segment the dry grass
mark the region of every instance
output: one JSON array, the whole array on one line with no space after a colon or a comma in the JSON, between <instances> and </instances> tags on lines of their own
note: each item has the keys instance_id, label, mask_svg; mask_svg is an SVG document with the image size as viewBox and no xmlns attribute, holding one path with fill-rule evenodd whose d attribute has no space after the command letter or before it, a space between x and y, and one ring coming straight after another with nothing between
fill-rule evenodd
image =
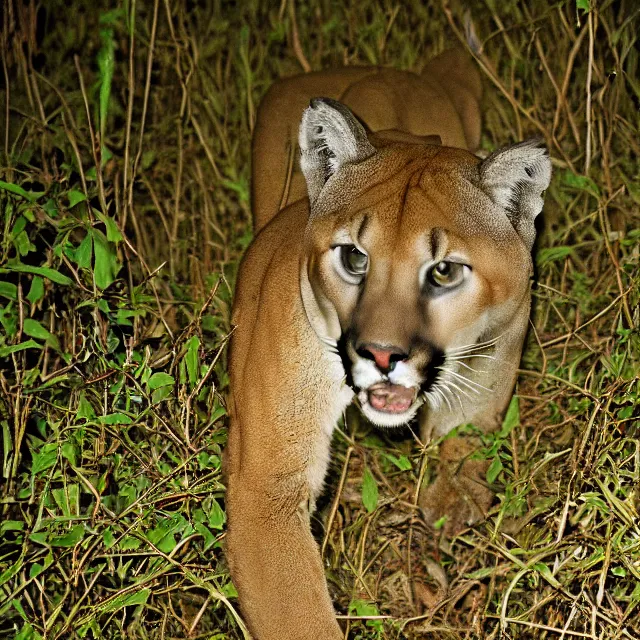
<instances>
[{"instance_id":1,"label":"dry grass","mask_svg":"<svg viewBox=\"0 0 640 640\"><path fill-rule=\"evenodd\" d=\"M3 17L3 64L0 279L0 424L2 435L0 554L0 636L22 638L240 638L243 634L224 560L224 491L219 461L226 436L224 348L237 261L249 241L249 141L259 99L274 78L311 68L368 63L411 68L463 38L463 8L456 2L318 2L290 4L156 1L93 4L7 0ZM337 609L351 638L640 638L640 327L639 9L633 0L562 2L486 2L465 3L483 51L479 61L485 75L485 149L534 135L545 137L556 167L537 248L536 305L517 390L519 414L486 442L485 455L494 461L498 499L487 520L451 541L425 528L416 511L417 489L431 475L438 450L409 433L380 433L350 413L334 444L335 454L325 501L314 522Z\"/></svg>"}]
</instances>

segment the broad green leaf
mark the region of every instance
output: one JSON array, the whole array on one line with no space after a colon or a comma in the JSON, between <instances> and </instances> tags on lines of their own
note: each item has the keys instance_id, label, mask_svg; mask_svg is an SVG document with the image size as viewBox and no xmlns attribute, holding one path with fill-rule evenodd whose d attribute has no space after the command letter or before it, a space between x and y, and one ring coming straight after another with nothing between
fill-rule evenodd
<instances>
[{"instance_id":1,"label":"broad green leaf","mask_svg":"<svg viewBox=\"0 0 640 640\"><path fill-rule=\"evenodd\" d=\"M113 219L107 216L96 210L94 210L98 218L105 224L107 241L115 243L122 241L123 237L117 225Z\"/></svg>"},{"instance_id":2,"label":"broad green leaf","mask_svg":"<svg viewBox=\"0 0 640 640\"><path fill-rule=\"evenodd\" d=\"M31 304L35 304L43 298L44 294L44 282L41 276L34 276L32 280L29 292L27 295L27 299Z\"/></svg>"},{"instance_id":3,"label":"broad green leaf","mask_svg":"<svg viewBox=\"0 0 640 640\"><path fill-rule=\"evenodd\" d=\"M505 415L499 435L500 438L506 438L511 432L520 422L519 400L518 396L514 395L511 400Z\"/></svg>"},{"instance_id":4,"label":"broad green leaf","mask_svg":"<svg viewBox=\"0 0 640 640\"><path fill-rule=\"evenodd\" d=\"M42 345L38 343L33 340L29 340L21 343L0 348L0 358L4 358L12 354L29 348L42 349Z\"/></svg>"},{"instance_id":5,"label":"broad green leaf","mask_svg":"<svg viewBox=\"0 0 640 640\"><path fill-rule=\"evenodd\" d=\"M503 465L499 456L496 455L490 465L486 473L486 479L489 484L493 484L503 469Z\"/></svg>"},{"instance_id":6,"label":"broad green leaf","mask_svg":"<svg viewBox=\"0 0 640 640\"><path fill-rule=\"evenodd\" d=\"M215 499L213 499L209 513L208 526L214 529L220 530L223 529L225 523L226 517L225 513L218 503Z\"/></svg>"},{"instance_id":7,"label":"broad green leaf","mask_svg":"<svg viewBox=\"0 0 640 640\"><path fill-rule=\"evenodd\" d=\"M103 290L110 286L116 278L120 268L114 246L110 243L102 232L96 229L92 229L91 232L93 239L95 260L94 275L95 282L97 287Z\"/></svg>"},{"instance_id":8,"label":"broad green leaf","mask_svg":"<svg viewBox=\"0 0 640 640\"><path fill-rule=\"evenodd\" d=\"M397 457L389 453L381 451L382 455L391 462L399 469L402 471L406 471L411 469L412 467L410 460L404 455Z\"/></svg>"},{"instance_id":9,"label":"broad green leaf","mask_svg":"<svg viewBox=\"0 0 640 640\"><path fill-rule=\"evenodd\" d=\"M142 542L140 539L135 536L129 535L125 535L118 543L118 548L123 551L134 550L138 549L141 546Z\"/></svg>"},{"instance_id":10,"label":"broad green leaf","mask_svg":"<svg viewBox=\"0 0 640 640\"><path fill-rule=\"evenodd\" d=\"M172 386L167 385L155 389L152 393L151 400L154 405L172 396Z\"/></svg>"},{"instance_id":11,"label":"broad green leaf","mask_svg":"<svg viewBox=\"0 0 640 640\"><path fill-rule=\"evenodd\" d=\"M372 512L376 509L378 501L378 488L375 480L368 467L365 467L362 485L362 502L368 512Z\"/></svg>"},{"instance_id":12,"label":"broad green leaf","mask_svg":"<svg viewBox=\"0 0 640 640\"><path fill-rule=\"evenodd\" d=\"M152 390L165 386L169 385L173 385L175 381L174 377L166 373L162 372L155 372L150 378L148 382L148 387Z\"/></svg>"},{"instance_id":13,"label":"broad green leaf","mask_svg":"<svg viewBox=\"0 0 640 640\"><path fill-rule=\"evenodd\" d=\"M211 548L216 541L216 538L211 532L204 524L200 523L195 523L194 526L196 532L200 534L203 538L203 546L205 551Z\"/></svg>"},{"instance_id":14,"label":"broad green leaf","mask_svg":"<svg viewBox=\"0 0 640 640\"><path fill-rule=\"evenodd\" d=\"M92 406L86 398L85 394L81 392L79 399L76 414L77 418L82 418L90 420L95 418L95 413Z\"/></svg>"},{"instance_id":15,"label":"broad green leaf","mask_svg":"<svg viewBox=\"0 0 640 640\"><path fill-rule=\"evenodd\" d=\"M75 260L79 267L89 269L91 268L91 263L93 252L92 248L93 244L92 237L88 232L76 250L75 255Z\"/></svg>"},{"instance_id":16,"label":"broad green leaf","mask_svg":"<svg viewBox=\"0 0 640 640\"><path fill-rule=\"evenodd\" d=\"M50 468L55 465L58 455L57 444L53 443L49 443L42 446L41 450L33 455L31 473L34 476L41 472Z\"/></svg>"},{"instance_id":17,"label":"broad green leaf","mask_svg":"<svg viewBox=\"0 0 640 640\"><path fill-rule=\"evenodd\" d=\"M67 196L69 201L69 208L72 208L81 202L88 200L86 196L83 192L76 189L73 189L67 192Z\"/></svg>"},{"instance_id":18,"label":"broad green leaf","mask_svg":"<svg viewBox=\"0 0 640 640\"><path fill-rule=\"evenodd\" d=\"M536 263L541 267L556 261L561 260L574 253L574 247L568 246L557 246L540 249L537 253L536 258Z\"/></svg>"},{"instance_id":19,"label":"broad green leaf","mask_svg":"<svg viewBox=\"0 0 640 640\"><path fill-rule=\"evenodd\" d=\"M25 523L23 521L9 520L0 523L0 536L4 536L5 532L12 531L23 531Z\"/></svg>"},{"instance_id":20,"label":"broad green leaf","mask_svg":"<svg viewBox=\"0 0 640 640\"><path fill-rule=\"evenodd\" d=\"M31 318L25 318L23 325L23 330L25 334L31 337L45 341L49 346L57 350L60 350L60 345L57 337L52 334L38 321Z\"/></svg>"},{"instance_id":21,"label":"broad green leaf","mask_svg":"<svg viewBox=\"0 0 640 640\"><path fill-rule=\"evenodd\" d=\"M593 180L587 176L575 174L569 170L566 170L562 175L562 180L564 184L570 187L586 191L597 197L601 195L599 188Z\"/></svg>"},{"instance_id":22,"label":"broad green leaf","mask_svg":"<svg viewBox=\"0 0 640 640\"><path fill-rule=\"evenodd\" d=\"M193 336L187 343L186 364L190 385L194 387L198 379L199 357L199 353L200 341L198 336Z\"/></svg>"},{"instance_id":23,"label":"broad green leaf","mask_svg":"<svg viewBox=\"0 0 640 640\"><path fill-rule=\"evenodd\" d=\"M107 527L103 533L103 542L105 549L111 548L115 543L115 537L111 529L111 527Z\"/></svg>"},{"instance_id":24,"label":"broad green leaf","mask_svg":"<svg viewBox=\"0 0 640 640\"><path fill-rule=\"evenodd\" d=\"M3 281L0 281L0 295L10 300L17 300L17 287L15 284Z\"/></svg>"},{"instance_id":25,"label":"broad green leaf","mask_svg":"<svg viewBox=\"0 0 640 640\"><path fill-rule=\"evenodd\" d=\"M62 535L56 536L53 537L50 542L51 546L58 547L72 547L79 543L83 538L85 533L85 529L83 525L75 525L69 532Z\"/></svg>"},{"instance_id":26,"label":"broad green leaf","mask_svg":"<svg viewBox=\"0 0 640 640\"><path fill-rule=\"evenodd\" d=\"M61 455L66 459L67 459L72 466L77 466L77 448L73 443L69 442L64 442L61 447Z\"/></svg>"},{"instance_id":27,"label":"broad green leaf","mask_svg":"<svg viewBox=\"0 0 640 640\"><path fill-rule=\"evenodd\" d=\"M18 263L20 264L12 264L6 265L3 268L9 271L29 273L43 276L58 284L65 285L70 285L74 282L70 278L53 269L46 267L37 267Z\"/></svg>"},{"instance_id":28,"label":"broad green leaf","mask_svg":"<svg viewBox=\"0 0 640 640\"><path fill-rule=\"evenodd\" d=\"M35 577L44 571L52 565L54 560L53 555L50 550L44 558L43 564L38 563L34 563L30 569L29 576L31 578Z\"/></svg>"},{"instance_id":29,"label":"broad green leaf","mask_svg":"<svg viewBox=\"0 0 640 640\"><path fill-rule=\"evenodd\" d=\"M8 183L0 180L0 189L4 190L24 198L30 202L35 202L38 198L42 196L44 192L28 192L21 187L12 183Z\"/></svg>"}]
</instances>

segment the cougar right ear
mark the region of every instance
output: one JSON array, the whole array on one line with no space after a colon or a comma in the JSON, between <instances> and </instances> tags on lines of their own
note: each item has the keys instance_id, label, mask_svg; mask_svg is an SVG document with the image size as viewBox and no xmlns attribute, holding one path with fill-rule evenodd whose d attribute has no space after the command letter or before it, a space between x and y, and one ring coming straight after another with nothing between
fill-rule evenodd
<instances>
[{"instance_id":1,"label":"cougar right ear","mask_svg":"<svg viewBox=\"0 0 640 640\"><path fill-rule=\"evenodd\" d=\"M312 207L327 180L340 169L343 165L362 161L375 153L375 149L368 140L365 129L347 107L339 102L328 98L314 98L303 114L299 130L299 146L301 150L301 168L306 180L308 193Z\"/></svg>"}]
</instances>

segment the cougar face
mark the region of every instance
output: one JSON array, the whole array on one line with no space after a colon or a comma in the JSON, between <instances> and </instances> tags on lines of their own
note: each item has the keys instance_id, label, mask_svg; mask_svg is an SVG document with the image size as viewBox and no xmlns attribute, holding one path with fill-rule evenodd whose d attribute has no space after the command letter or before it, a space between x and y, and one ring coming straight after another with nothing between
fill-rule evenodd
<instances>
[{"instance_id":1,"label":"cougar face","mask_svg":"<svg viewBox=\"0 0 640 640\"><path fill-rule=\"evenodd\" d=\"M393 156L405 167L391 189L381 174L380 178L386 187L383 195L370 183L363 194L357 193L358 169L376 175L366 160L349 175L342 175L340 194L353 193L340 201L338 209L312 216L308 229L312 249L308 275L321 308L341 354L347 381L353 387L365 416L376 425L390 427L408 423L425 401L434 410L462 395L470 398L483 391L460 370L471 365L455 356L491 343L528 293L528 277L531 267L530 254L506 216L477 185L479 159L464 151L434 147L409 151L387 147L376 155ZM326 203L335 203L330 192L339 185L326 184ZM442 390L445 379L458 391L448 395Z\"/></svg>"}]
</instances>

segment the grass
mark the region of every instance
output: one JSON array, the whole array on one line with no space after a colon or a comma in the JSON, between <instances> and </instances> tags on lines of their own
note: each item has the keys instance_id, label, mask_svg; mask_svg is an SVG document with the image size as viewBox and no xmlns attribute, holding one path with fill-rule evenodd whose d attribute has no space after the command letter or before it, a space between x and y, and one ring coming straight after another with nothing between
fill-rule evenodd
<instances>
[{"instance_id":1,"label":"grass","mask_svg":"<svg viewBox=\"0 0 640 640\"><path fill-rule=\"evenodd\" d=\"M142 2L63 3L7 0L3 20L2 157L0 171L0 427L2 431L0 553L0 636L10 638L243 638L244 632L223 554L225 523L221 458L226 436L224 348L230 331L229 312L237 262L250 240L249 143L258 101L274 78L312 68L365 63L411 68L463 38L463 8L457 3L319 1L312 3ZM350 638L640 638L640 260L639 11L633 1L487 2L465 3L483 52L479 60L486 86L483 148L487 150L532 135L545 137L555 166L537 249L533 316L515 399L502 430L486 439L484 451L498 498L487 520L452 540L426 529L416 511L417 488L431 477L438 449L409 432L378 432L350 412L336 437L328 490L314 523L334 601Z\"/></svg>"}]
</instances>

